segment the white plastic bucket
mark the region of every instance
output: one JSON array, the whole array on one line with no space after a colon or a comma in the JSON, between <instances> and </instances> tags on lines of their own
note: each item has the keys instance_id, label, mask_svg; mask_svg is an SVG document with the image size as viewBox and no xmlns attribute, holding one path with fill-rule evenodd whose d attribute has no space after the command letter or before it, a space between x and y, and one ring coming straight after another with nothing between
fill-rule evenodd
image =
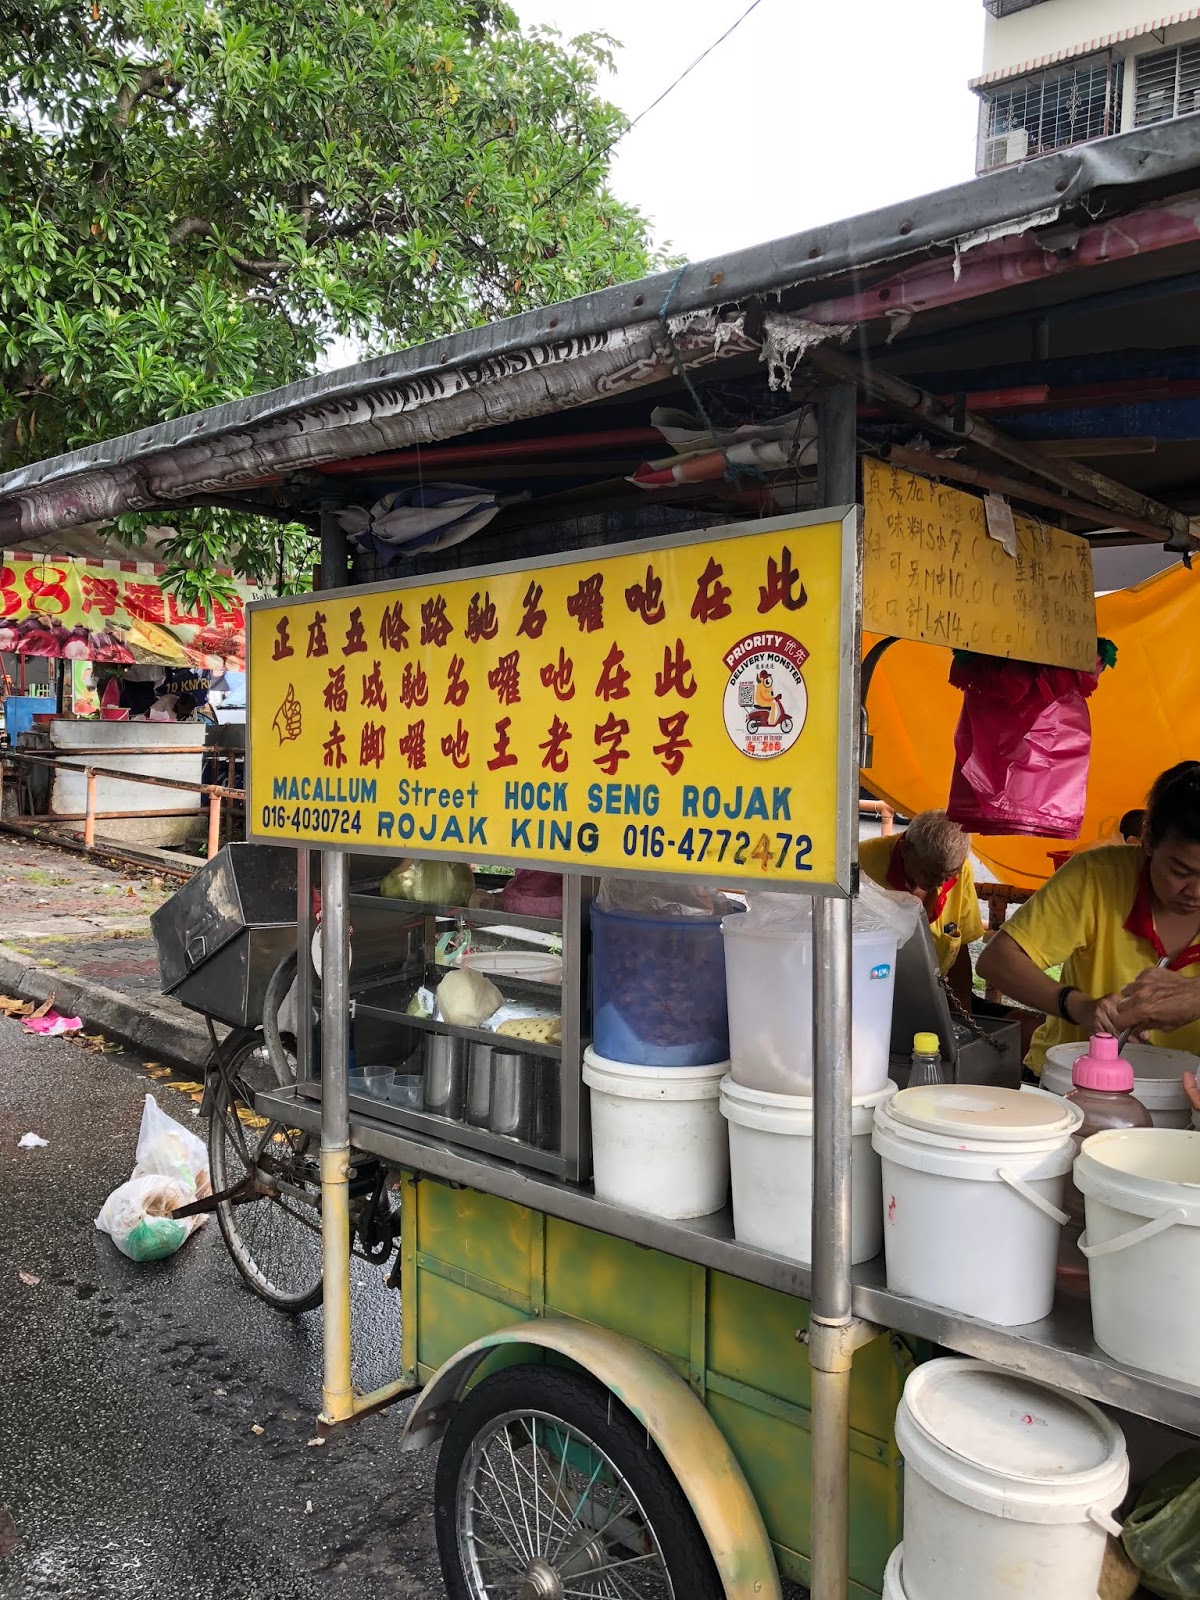
<instances>
[{"instance_id":1,"label":"white plastic bucket","mask_svg":"<svg viewBox=\"0 0 1200 1600\"><path fill-rule=\"evenodd\" d=\"M740 1085L772 1093L811 1096L813 1083L812 1042L812 930L800 924L795 929L754 927L752 914L729 917L723 922L732 1078ZM888 1078L897 942L895 935L879 931L855 930L853 936L852 977L852 1074L855 1095L882 1088Z\"/></svg>"},{"instance_id":2,"label":"white plastic bucket","mask_svg":"<svg viewBox=\"0 0 1200 1600\"><path fill-rule=\"evenodd\" d=\"M813 1165L813 1099L773 1094L734 1083L730 1076L721 1083L720 1109L728 1124L734 1231L737 1241L784 1256L805 1265L811 1264ZM890 1080L883 1088L854 1098L852 1116L852 1262L868 1261L878 1254L882 1245L881 1165L870 1144L875 1108L897 1092Z\"/></svg>"},{"instance_id":3,"label":"white plastic bucket","mask_svg":"<svg viewBox=\"0 0 1200 1600\"><path fill-rule=\"evenodd\" d=\"M894 1550L889 1558L884 1574L881 1600L908 1600L908 1595L903 1583L903 1544L899 1544Z\"/></svg>"},{"instance_id":4,"label":"white plastic bucket","mask_svg":"<svg viewBox=\"0 0 1200 1600\"><path fill-rule=\"evenodd\" d=\"M922 1364L908 1377L896 1418L895 1437L905 1462L903 1582L909 1600L1096 1600L1108 1534L1121 1531L1112 1514L1126 1492L1129 1471L1123 1434L1095 1405L988 1363L948 1357Z\"/></svg>"},{"instance_id":5,"label":"white plastic bucket","mask_svg":"<svg viewBox=\"0 0 1200 1600\"><path fill-rule=\"evenodd\" d=\"M1133 1095L1144 1105L1156 1127L1189 1128L1191 1120L1191 1107L1182 1085L1182 1073L1186 1070L1195 1071L1200 1064L1197 1057L1186 1052L1130 1042L1120 1051L1134 1071ZM1047 1052L1040 1080L1042 1090L1062 1096L1069 1094L1072 1087L1071 1070L1075 1059L1088 1051L1087 1041L1052 1046Z\"/></svg>"},{"instance_id":6,"label":"white plastic bucket","mask_svg":"<svg viewBox=\"0 0 1200 1600\"><path fill-rule=\"evenodd\" d=\"M1096 1343L1113 1358L1145 1371L1191 1384L1196 1382L1197 1339L1200 1335L1200 1135L1192 1131L1151 1128L1102 1132L1085 1140L1075 1165L1075 1182L1085 1199L1086 1230L1079 1244L1088 1259L1093 1330Z\"/></svg>"},{"instance_id":7,"label":"white plastic bucket","mask_svg":"<svg viewBox=\"0 0 1200 1600\"><path fill-rule=\"evenodd\" d=\"M720 1085L729 1063L687 1067L647 1067L607 1061L589 1048L584 1054L583 1079L590 1090L594 1189L598 1198L672 1220L704 1216L724 1208L729 1188L728 1140L719 1105Z\"/></svg>"},{"instance_id":8,"label":"white plastic bucket","mask_svg":"<svg viewBox=\"0 0 1200 1600\"><path fill-rule=\"evenodd\" d=\"M1053 1300L1060 1229L1067 1216L1060 1208L1064 1180L1075 1154L1071 1134L1082 1118L1074 1106L1039 1090L1009 1090L980 1085L943 1085L905 1089L876 1107L872 1143L881 1160L887 1283L891 1290L1004 1326L1021 1325L1047 1316Z\"/></svg>"}]
</instances>

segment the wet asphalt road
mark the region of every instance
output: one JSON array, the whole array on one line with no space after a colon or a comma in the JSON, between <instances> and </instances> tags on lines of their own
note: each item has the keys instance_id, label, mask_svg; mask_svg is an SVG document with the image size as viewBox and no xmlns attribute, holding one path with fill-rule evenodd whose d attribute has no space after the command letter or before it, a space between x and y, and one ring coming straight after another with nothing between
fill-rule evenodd
<instances>
[{"instance_id":1,"label":"wet asphalt road","mask_svg":"<svg viewBox=\"0 0 1200 1600\"><path fill-rule=\"evenodd\" d=\"M0 1017L0 1598L107 1600L332 1600L443 1596L432 1532L432 1454L398 1454L404 1403L315 1448L308 1445L320 1401L320 1311L290 1321L273 1312L243 1287L212 1221L167 1262L139 1266L122 1258L92 1224L105 1196L131 1171L144 1094L151 1089L169 1114L202 1133L188 1098L150 1082L136 1057L89 1052L73 1042L37 1039ZM375 1270L355 1262L359 1384L382 1383L398 1366L399 1306ZM50 1140L47 1150L16 1149L26 1130Z\"/></svg>"}]
</instances>

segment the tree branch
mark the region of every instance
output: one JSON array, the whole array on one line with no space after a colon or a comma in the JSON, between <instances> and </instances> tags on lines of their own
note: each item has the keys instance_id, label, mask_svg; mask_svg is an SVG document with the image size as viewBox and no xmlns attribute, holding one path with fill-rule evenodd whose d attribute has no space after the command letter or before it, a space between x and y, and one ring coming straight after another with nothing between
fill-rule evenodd
<instances>
[{"instance_id":1,"label":"tree branch","mask_svg":"<svg viewBox=\"0 0 1200 1600\"><path fill-rule=\"evenodd\" d=\"M114 108L114 123L123 132L127 129L135 107L152 89L169 84L171 80L171 72L169 62L144 68L136 80L119 91Z\"/></svg>"},{"instance_id":2,"label":"tree branch","mask_svg":"<svg viewBox=\"0 0 1200 1600\"><path fill-rule=\"evenodd\" d=\"M231 247L227 247L229 257L238 269L260 281L269 280L272 275L289 269L290 263L284 260L257 260L248 258ZM215 237L216 230L210 220L197 216L182 218L171 230L167 238L170 245L178 246L191 237Z\"/></svg>"},{"instance_id":3,"label":"tree branch","mask_svg":"<svg viewBox=\"0 0 1200 1600\"><path fill-rule=\"evenodd\" d=\"M172 228L168 236L168 242L173 246L177 246L193 236L210 237L215 231L211 222L198 216L190 216L182 219Z\"/></svg>"},{"instance_id":4,"label":"tree branch","mask_svg":"<svg viewBox=\"0 0 1200 1600\"><path fill-rule=\"evenodd\" d=\"M171 71L169 62L144 67L135 80L125 85L118 93L114 104L113 121L119 135L123 135L128 129L136 105L143 99L157 90L171 86ZM93 162L91 174L93 184L101 190L107 185L111 171L111 163L105 159L99 159Z\"/></svg>"}]
</instances>

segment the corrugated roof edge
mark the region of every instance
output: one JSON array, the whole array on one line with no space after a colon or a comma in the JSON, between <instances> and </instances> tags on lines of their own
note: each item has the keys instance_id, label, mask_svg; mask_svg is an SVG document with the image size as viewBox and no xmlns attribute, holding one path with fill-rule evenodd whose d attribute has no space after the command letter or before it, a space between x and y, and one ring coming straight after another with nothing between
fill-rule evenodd
<instances>
[{"instance_id":1,"label":"corrugated roof edge","mask_svg":"<svg viewBox=\"0 0 1200 1600\"><path fill-rule=\"evenodd\" d=\"M86 472L126 466L182 444L193 445L254 424L367 393L377 387L491 357L518 352L544 340L588 336L656 319L669 293L672 316L772 293L926 251L1058 207L1067 209L1100 190L1136 191L1121 198L1133 205L1138 189L1164 183L1179 191L1200 178L1200 114L1106 139L838 222L638 280L525 313L108 440L0 475L0 500Z\"/></svg>"}]
</instances>

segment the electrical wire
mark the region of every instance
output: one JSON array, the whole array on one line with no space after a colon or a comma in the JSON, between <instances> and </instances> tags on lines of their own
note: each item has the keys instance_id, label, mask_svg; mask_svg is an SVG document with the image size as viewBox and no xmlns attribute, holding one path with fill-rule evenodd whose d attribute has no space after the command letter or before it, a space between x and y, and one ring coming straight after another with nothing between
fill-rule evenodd
<instances>
[{"instance_id":1,"label":"electrical wire","mask_svg":"<svg viewBox=\"0 0 1200 1600\"><path fill-rule=\"evenodd\" d=\"M541 204L550 205L558 195L575 183L598 161L606 157L624 137L634 129L654 110L699 66L734 33L761 4L763 0L751 0L751 2L729 27L684 69L657 97L632 119L622 131L590 156L576 171L553 190Z\"/></svg>"}]
</instances>

